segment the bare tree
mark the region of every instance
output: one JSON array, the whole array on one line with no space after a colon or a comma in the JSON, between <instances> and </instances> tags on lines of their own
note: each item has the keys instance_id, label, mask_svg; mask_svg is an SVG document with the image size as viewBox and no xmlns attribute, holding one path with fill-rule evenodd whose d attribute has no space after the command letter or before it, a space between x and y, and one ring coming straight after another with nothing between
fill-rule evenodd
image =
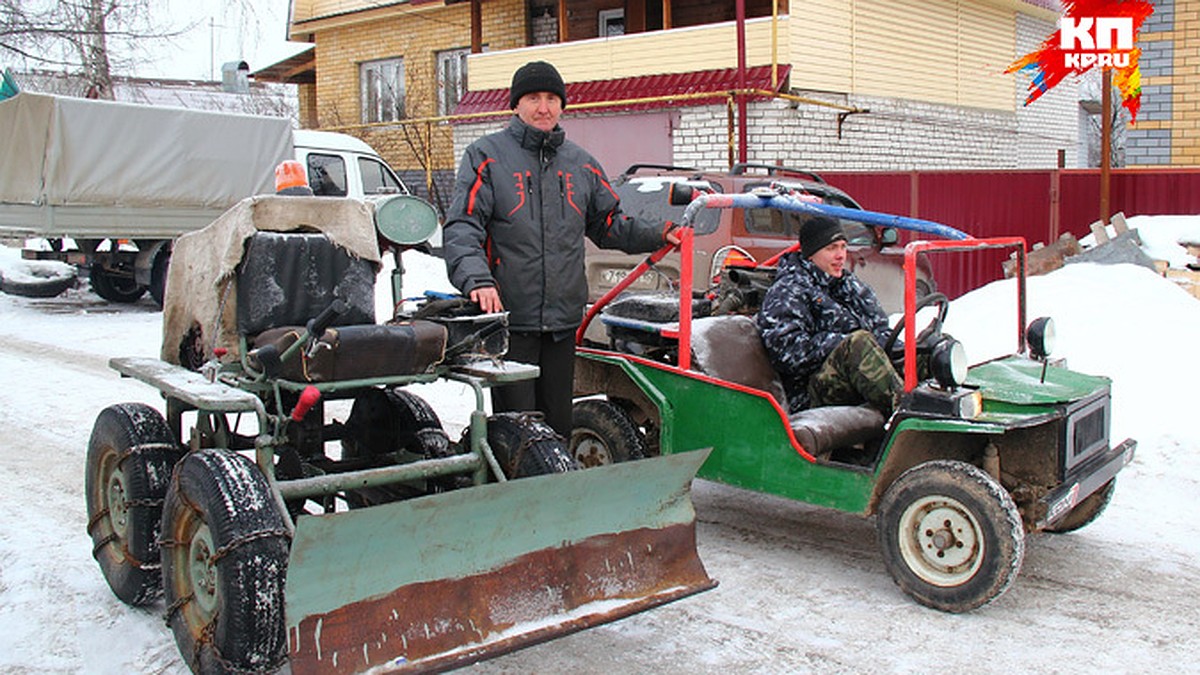
<instances>
[{"instance_id":1,"label":"bare tree","mask_svg":"<svg viewBox=\"0 0 1200 675\"><path fill-rule=\"evenodd\" d=\"M1088 166L1095 167L1100 166L1103 113L1101 109L1102 85L1102 73L1096 68L1081 77L1079 95L1084 108L1088 112L1085 139L1087 146ZM1110 165L1115 168L1125 166L1125 153L1127 133L1127 126L1131 118L1127 109L1121 104L1119 92L1113 90L1111 98L1111 134Z\"/></svg>"},{"instance_id":2,"label":"bare tree","mask_svg":"<svg viewBox=\"0 0 1200 675\"><path fill-rule=\"evenodd\" d=\"M0 0L0 53L16 58L30 66L80 71L87 83L90 96L112 99L112 79L114 69L129 69L136 61L137 43L147 41L162 41L181 34L184 30L165 28L153 16L154 2L150 0Z\"/></svg>"}]
</instances>

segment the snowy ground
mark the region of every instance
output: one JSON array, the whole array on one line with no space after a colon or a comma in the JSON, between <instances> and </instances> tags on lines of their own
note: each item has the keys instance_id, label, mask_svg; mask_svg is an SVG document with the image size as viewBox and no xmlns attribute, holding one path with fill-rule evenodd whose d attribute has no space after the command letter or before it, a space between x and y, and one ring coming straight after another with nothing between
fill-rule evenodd
<instances>
[{"instance_id":1,"label":"snowy ground","mask_svg":"<svg viewBox=\"0 0 1200 675\"><path fill-rule=\"evenodd\" d=\"M1033 537L1017 584L995 603L968 615L949 615L919 607L892 585L877 551L873 521L698 481L694 487L700 555L719 588L662 608L472 667L480 673L955 672L1200 672L1196 597L1200 596L1200 432L1192 425L1196 404L1192 355L1200 329L1200 302L1146 269L1129 266L1074 265L1029 281L1030 317L1050 313L1059 324L1059 352L1077 369L1113 377L1113 439L1138 438L1137 457L1121 476L1113 503L1101 520L1073 535ZM84 456L92 422L103 407L122 400L160 404L156 391L119 377L105 366L111 355L158 355L160 315L146 299L134 306L110 306L83 289L56 299L36 300L0 295L0 467L7 480L0 498L0 673L186 673L161 617L163 608L129 609L112 596L90 554L83 495ZM947 330L965 343L975 360L1012 347L1016 330L979 329L996 316L1013 317L1014 283L992 284L952 303ZM1134 219L1155 258L1174 256L1178 234L1200 235L1200 217ZM447 384L423 389L444 420L461 420L471 398L461 386ZM406 292L439 283L437 261L406 257ZM14 265L16 252L0 248L0 270Z\"/></svg>"}]
</instances>

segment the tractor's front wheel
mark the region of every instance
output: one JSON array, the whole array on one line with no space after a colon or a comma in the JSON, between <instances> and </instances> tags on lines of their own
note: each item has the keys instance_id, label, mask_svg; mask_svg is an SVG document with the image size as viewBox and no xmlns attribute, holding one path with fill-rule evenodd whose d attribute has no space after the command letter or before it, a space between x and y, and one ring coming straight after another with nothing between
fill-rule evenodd
<instances>
[{"instance_id":1,"label":"tractor's front wheel","mask_svg":"<svg viewBox=\"0 0 1200 675\"><path fill-rule=\"evenodd\" d=\"M281 666L286 655L284 612L284 585L288 555L288 534L263 474L247 459L229 451L205 449L188 454L178 465L166 497L163 512L162 570L168 621L183 659L195 673L258 672L272 671Z\"/></svg>"},{"instance_id":2,"label":"tractor's front wheel","mask_svg":"<svg viewBox=\"0 0 1200 675\"><path fill-rule=\"evenodd\" d=\"M140 403L122 403L105 408L97 417L88 445L85 473L85 490L88 518L88 530L93 542L93 553L110 588L121 601L133 606L145 605L161 595L158 539L163 501L175 462L183 455L164 419L155 409Z\"/></svg>"},{"instance_id":3,"label":"tractor's front wheel","mask_svg":"<svg viewBox=\"0 0 1200 675\"><path fill-rule=\"evenodd\" d=\"M592 467L645 458L644 443L636 424L627 411L617 404L605 399L586 399L576 403L573 408L573 428L570 439L570 454L584 467Z\"/></svg>"},{"instance_id":4,"label":"tractor's front wheel","mask_svg":"<svg viewBox=\"0 0 1200 675\"><path fill-rule=\"evenodd\" d=\"M890 486L880 502L877 524L879 540L885 565L899 587L921 604L947 612L965 612L984 605L1002 594L1016 578L1023 560L1024 530L1019 512L1008 492L986 472L970 464L949 460L938 460L921 464L905 472Z\"/></svg>"},{"instance_id":5,"label":"tractor's front wheel","mask_svg":"<svg viewBox=\"0 0 1200 675\"><path fill-rule=\"evenodd\" d=\"M1049 527L1045 528L1047 532L1059 534L1072 532L1082 528L1096 520L1107 507L1110 502L1115 491L1115 477L1098 490L1090 495L1078 504L1060 520Z\"/></svg>"},{"instance_id":6,"label":"tractor's front wheel","mask_svg":"<svg viewBox=\"0 0 1200 675\"><path fill-rule=\"evenodd\" d=\"M563 441L540 416L527 413L498 413L488 419L487 430L487 442L507 478L511 479L569 471L577 468L577 464L568 452Z\"/></svg>"}]
</instances>

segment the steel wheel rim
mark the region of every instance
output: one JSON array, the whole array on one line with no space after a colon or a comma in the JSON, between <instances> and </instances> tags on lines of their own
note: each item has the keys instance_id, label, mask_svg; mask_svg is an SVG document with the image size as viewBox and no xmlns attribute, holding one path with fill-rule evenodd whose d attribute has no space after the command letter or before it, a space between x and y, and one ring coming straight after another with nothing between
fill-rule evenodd
<instances>
[{"instance_id":1,"label":"steel wheel rim","mask_svg":"<svg viewBox=\"0 0 1200 675\"><path fill-rule=\"evenodd\" d=\"M129 515L125 474L117 465L115 454L108 453L104 462L105 471L101 474L106 476L104 483L104 500L108 510L108 521L113 532L121 541L128 540Z\"/></svg>"},{"instance_id":2,"label":"steel wheel rim","mask_svg":"<svg viewBox=\"0 0 1200 675\"><path fill-rule=\"evenodd\" d=\"M206 617L212 616L217 605L218 571L214 559L215 547L207 524L201 523L191 538L187 550L187 557L185 564L189 585L198 607Z\"/></svg>"},{"instance_id":3,"label":"steel wheel rim","mask_svg":"<svg viewBox=\"0 0 1200 675\"><path fill-rule=\"evenodd\" d=\"M572 435L572 440L574 447L573 453L577 461L585 467L593 467L613 464L612 456L606 444L595 434L585 431L576 430Z\"/></svg>"},{"instance_id":4,"label":"steel wheel rim","mask_svg":"<svg viewBox=\"0 0 1200 675\"><path fill-rule=\"evenodd\" d=\"M927 496L913 502L902 512L899 523L899 545L900 553L907 567L924 582L941 587L958 586L968 581L980 570L984 559L982 529L974 516L960 501L944 496Z\"/></svg>"}]
</instances>

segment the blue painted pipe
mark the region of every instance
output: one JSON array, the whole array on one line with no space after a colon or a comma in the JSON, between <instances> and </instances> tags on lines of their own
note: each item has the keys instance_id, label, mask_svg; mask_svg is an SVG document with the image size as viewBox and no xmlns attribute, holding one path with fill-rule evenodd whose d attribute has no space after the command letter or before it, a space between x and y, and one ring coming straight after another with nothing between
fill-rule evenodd
<instances>
[{"instance_id":1,"label":"blue painted pipe","mask_svg":"<svg viewBox=\"0 0 1200 675\"><path fill-rule=\"evenodd\" d=\"M932 221L864 210L807 202L793 196L780 194L760 195L752 193L730 194L706 194L696 197L685 210L683 221L688 226L701 208L769 208L800 213L819 214L856 221L875 226L903 229L955 240L969 239L973 237L953 227Z\"/></svg>"}]
</instances>

